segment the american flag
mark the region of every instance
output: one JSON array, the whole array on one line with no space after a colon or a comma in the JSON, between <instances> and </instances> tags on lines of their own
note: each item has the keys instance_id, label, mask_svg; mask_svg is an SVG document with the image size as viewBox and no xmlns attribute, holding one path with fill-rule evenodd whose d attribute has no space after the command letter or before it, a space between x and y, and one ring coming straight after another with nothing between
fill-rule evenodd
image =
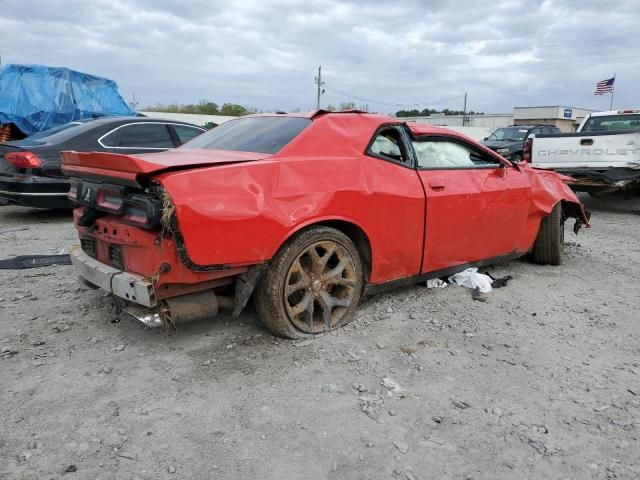
<instances>
[{"instance_id":1,"label":"american flag","mask_svg":"<svg viewBox=\"0 0 640 480\"><path fill-rule=\"evenodd\" d=\"M615 77L614 77L596 83L596 89L593 95L601 95L607 93L613 93Z\"/></svg>"}]
</instances>

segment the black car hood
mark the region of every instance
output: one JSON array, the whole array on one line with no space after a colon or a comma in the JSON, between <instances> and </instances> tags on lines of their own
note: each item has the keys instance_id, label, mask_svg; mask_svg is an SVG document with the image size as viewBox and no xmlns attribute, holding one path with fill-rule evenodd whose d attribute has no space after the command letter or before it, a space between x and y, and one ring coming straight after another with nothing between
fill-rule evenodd
<instances>
[{"instance_id":1,"label":"black car hood","mask_svg":"<svg viewBox=\"0 0 640 480\"><path fill-rule=\"evenodd\" d=\"M500 148L522 147L524 141L500 140L487 140L482 142L485 146L493 150Z\"/></svg>"}]
</instances>

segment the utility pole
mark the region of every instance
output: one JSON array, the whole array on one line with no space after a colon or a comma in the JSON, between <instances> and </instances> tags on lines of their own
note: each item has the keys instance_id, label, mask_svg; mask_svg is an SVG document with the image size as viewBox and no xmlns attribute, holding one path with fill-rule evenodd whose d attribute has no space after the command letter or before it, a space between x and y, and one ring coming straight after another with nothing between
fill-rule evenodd
<instances>
[{"instance_id":1,"label":"utility pole","mask_svg":"<svg viewBox=\"0 0 640 480\"><path fill-rule=\"evenodd\" d=\"M463 126L467 126L467 119L466 115L467 107L467 92L465 92L464 97L463 116Z\"/></svg>"},{"instance_id":2,"label":"utility pole","mask_svg":"<svg viewBox=\"0 0 640 480\"><path fill-rule=\"evenodd\" d=\"M321 66L319 66L318 69L318 73L316 78L315 79L317 86L317 106L316 104L318 111L320 108L320 100L322 92L322 85L325 83L322 81L321 72Z\"/></svg>"},{"instance_id":3,"label":"utility pole","mask_svg":"<svg viewBox=\"0 0 640 480\"><path fill-rule=\"evenodd\" d=\"M136 99L135 92L134 94L133 92L131 101L129 103L131 109L135 111L137 107L138 103Z\"/></svg>"}]
</instances>

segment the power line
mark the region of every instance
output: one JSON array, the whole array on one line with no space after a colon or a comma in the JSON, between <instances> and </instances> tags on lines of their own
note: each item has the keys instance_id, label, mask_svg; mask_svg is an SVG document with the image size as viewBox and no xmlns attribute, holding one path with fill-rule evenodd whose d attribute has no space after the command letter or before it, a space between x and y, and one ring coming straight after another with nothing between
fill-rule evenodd
<instances>
[{"instance_id":1,"label":"power line","mask_svg":"<svg viewBox=\"0 0 640 480\"><path fill-rule=\"evenodd\" d=\"M465 94L438 100L426 102L410 102L406 103L390 102L386 102L368 98L358 96L345 91L333 88L325 84L325 88L333 92L348 98L362 102L371 103L388 106L400 107L407 106L422 106L435 105L462 98L466 95Z\"/></svg>"},{"instance_id":2,"label":"power line","mask_svg":"<svg viewBox=\"0 0 640 480\"><path fill-rule=\"evenodd\" d=\"M611 63L619 60L638 59L640 55L628 55L630 56L608 57L599 57L577 60L568 60L557 62L530 64L523 64L511 66L484 67L476 68L442 68L422 72L423 73L433 73L445 71L454 72L492 71L494 70L507 71L522 68L533 68L574 64L587 63ZM409 106L413 106L434 105L464 97L464 95L457 95L457 96L430 102L410 102L406 103L392 102L387 102L358 96L348 92L331 87L325 84L325 88L338 94L354 100L381 105L398 107ZM405 78L409 76L406 71L402 73ZM412 74L416 74L421 73L415 70Z\"/></svg>"}]
</instances>

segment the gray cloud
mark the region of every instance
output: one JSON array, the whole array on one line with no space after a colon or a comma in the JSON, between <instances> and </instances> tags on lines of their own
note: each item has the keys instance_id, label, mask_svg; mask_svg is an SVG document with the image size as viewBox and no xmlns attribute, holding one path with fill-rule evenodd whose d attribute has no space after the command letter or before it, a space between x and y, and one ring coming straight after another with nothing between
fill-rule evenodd
<instances>
[{"instance_id":1,"label":"gray cloud","mask_svg":"<svg viewBox=\"0 0 640 480\"><path fill-rule=\"evenodd\" d=\"M0 3L0 45L4 63L40 63L73 68L115 79L127 100L134 92L141 104L196 102L202 98L239 103L264 109L311 109L315 102L314 74L317 66L322 63L327 87L322 103L338 104L351 99L338 94L336 90L381 103L368 103L372 110L391 112L402 108L392 104L428 103L469 93L470 109L504 113L516 105L560 104L598 108L608 107L608 98L592 96L596 82L617 73L615 106L639 106L637 87L640 80L637 25L640 18L640 3L636 0L621 1L612 6L596 0L534 2L517 0L475 1L355 1L250 0L231 2L164 0L59 0L51 3L32 0L5 0ZM432 106L462 108L460 98Z\"/></svg>"}]
</instances>

